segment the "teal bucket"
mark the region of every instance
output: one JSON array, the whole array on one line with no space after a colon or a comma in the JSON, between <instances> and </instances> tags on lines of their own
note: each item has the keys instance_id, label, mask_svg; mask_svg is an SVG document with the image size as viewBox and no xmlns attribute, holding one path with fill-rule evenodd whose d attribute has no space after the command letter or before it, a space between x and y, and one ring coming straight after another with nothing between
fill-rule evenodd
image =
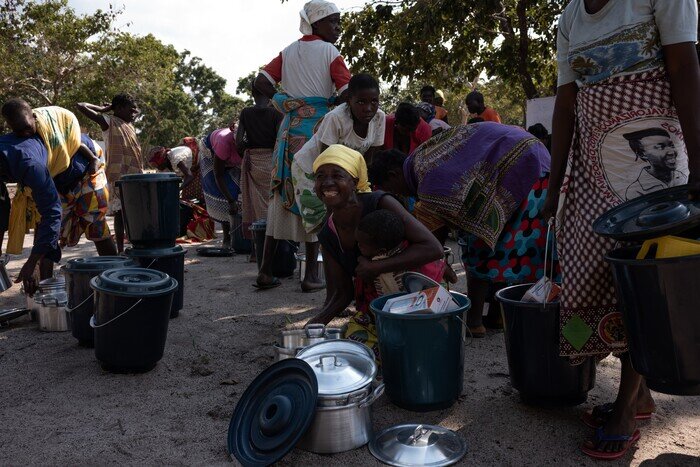
<instances>
[{"instance_id":1,"label":"teal bucket","mask_svg":"<svg viewBox=\"0 0 700 467\"><path fill-rule=\"evenodd\" d=\"M410 411L423 412L445 409L453 405L462 392L464 375L466 320L466 312L471 308L471 302L466 296L452 291L453 297L460 306L457 310L435 314L405 315L381 311L387 300L405 294L401 293L388 295L373 300L370 305L375 316L386 396L396 405Z\"/></svg>"}]
</instances>

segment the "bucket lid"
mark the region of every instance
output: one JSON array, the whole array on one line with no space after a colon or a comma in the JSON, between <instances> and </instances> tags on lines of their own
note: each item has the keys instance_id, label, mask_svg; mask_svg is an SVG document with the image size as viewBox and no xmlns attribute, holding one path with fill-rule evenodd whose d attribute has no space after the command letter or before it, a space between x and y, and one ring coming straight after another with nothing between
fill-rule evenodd
<instances>
[{"instance_id":1,"label":"bucket lid","mask_svg":"<svg viewBox=\"0 0 700 467\"><path fill-rule=\"evenodd\" d=\"M259 219L257 220L252 222L249 228L249 230L262 230L266 229L267 221L266 219Z\"/></svg>"},{"instance_id":2,"label":"bucket lid","mask_svg":"<svg viewBox=\"0 0 700 467\"><path fill-rule=\"evenodd\" d=\"M369 449L372 455L383 463L395 466L424 466L435 467L452 465L461 459L467 452L466 442L456 433L443 427L431 425L406 424L391 427L380 433L369 445Z\"/></svg>"},{"instance_id":3,"label":"bucket lid","mask_svg":"<svg viewBox=\"0 0 700 467\"><path fill-rule=\"evenodd\" d=\"M242 464L260 466L274 464L292 450L311 425L315 414L318 387L314 373L306 362L293 358L277 362L260 373L246 389L236 406L228 428L228 450L230 455L234 457Z\"/></svg>"},{"instance_id":4,"label":"bucket lid","mask_svg":"<svg viewBox=\"0 0 700 467\"><path fill-rule=\"evenodd\" d=\"M121 256L95 256L93 257L77 258L69 260L64 268L68 272L82 272L89 273L100 272L109 269L117 268L134 267L136 265L132 259Z\"/></svg>"},{"instance_id":5,"label":"bucket lid","mask_svg":"<svg viewBox=\"0 0 700 467\"><path fill-rule=\"evenodd\" d=\"M172 172L159 172L155 173L132 174L122 175L119 180L121 182L148 182L169 181L180 180L180 177L176 173Z\"/></svg>"},{"instance_id":6,"label":"bucket lid","mask_svg":"<svg viewBox=\"0 0 700 467\"><path fill-rule=\"evenodd\" d=\"M187 254L186 251L180 244L172 247L156 248L126 248L124 252L125 256L138 258L143 257L168 257Z\"/></svg>"},{"instance_id":7,"label":"bucket lid","mask_svg":"<svg viewBox=\"0 0 700 467\"><path fill-rule=\"evenodd\" d=\"M62 275L54 277L45 279L40 281L38 287L40 292L44 292L57 291L65 290L66 286L65 277Z\"/></svg>"},{"instance_id":8,"label":"bucket lid","mask_svg":"<svg viewBox=\"0 0 700 467\"><path fill-rule=\"evenodd\" d=\"M92 288L99 291L122 295L142 297L155 296L159 296L175 290L177 287L177 281L169 276L165 273L160 271L142 268L122 268L120 269L110 269L103 272L98 276L94 277L91 281Z\"/></svg>"},{"instance_id":9,"label":"bucket lid","mask_svg":"<svg viewBox=\"0 0 700 467\"><path fill-rule=\"evenodd\" d=\"M607 211L594 222L593 229L599 235L623 241L640 241L663 236L678 234L700 225L700 199L690 200L687 186L680 186L662 190L636 198Z\"/></svg>"},{"instance_id":10,"label":"bucket lid","mask_svg":"<svg viewBox=\"0 0 700 467\"><path fill-rule=\"evenodd\" d=\"M344 344L338 344L340 340L326 340L309 347L300 352L297 357L310 365L316 376L318 383L318 396L335 396L347 394L357 391L370 385L377 373L377 367L372 354L356 346L365 347L360 343L348 342L356 345L348 347Z\"/></svg>"}]
</instances>

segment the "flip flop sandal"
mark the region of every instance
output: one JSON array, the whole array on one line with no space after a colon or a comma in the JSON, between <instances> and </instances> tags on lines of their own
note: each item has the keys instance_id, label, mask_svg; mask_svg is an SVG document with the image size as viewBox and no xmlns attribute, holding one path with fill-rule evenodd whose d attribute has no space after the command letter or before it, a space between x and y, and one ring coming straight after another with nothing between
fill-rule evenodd
<instances>
[{"instance_id":1,"label":"flip flop sandal","mask_svg":"<svg viewBox=\"0 0 700 467\"><path fill-rule=\"evenodd\" d=\"M252 284L256 289L261 290L266 290L278 287L282 285L282 282L277 278L273 278L272 282L268 284L260 284L256 283Z\"/></svg>"},{"instance_id":2,"label":"flip flop sandal","mask_svg":"<svg viewBox=\"0 0 700 467\"><path fill-rule=\"evenodd\" d=\"M581 419L585 425L595 429L604 426L610 417L614 408L614 403L606 403L599 406L594 407L591 412L582 413ZM638 412L635 416L635 420L641 421L644 420L648 420L652 418L653 412Z\"/></svg>"},{"instance_id":3,"label":"flip flop sandal","mask_svg":"<svg viewBox=\"0 0 700 467\"><path fill-rule=\"evenodd\" d=\"M602 427L596 429L595 435L593 441L595 446L602 441L610 442L619 441L625 442L623 450L612 452L601 451L588 447L585 443L581 447L581 451L585 454L595 459L604 460L614 460L623 457L627 452L640 438L640 432L637 428L632 435L606 435Z\"/></svg>"}]
</instances>

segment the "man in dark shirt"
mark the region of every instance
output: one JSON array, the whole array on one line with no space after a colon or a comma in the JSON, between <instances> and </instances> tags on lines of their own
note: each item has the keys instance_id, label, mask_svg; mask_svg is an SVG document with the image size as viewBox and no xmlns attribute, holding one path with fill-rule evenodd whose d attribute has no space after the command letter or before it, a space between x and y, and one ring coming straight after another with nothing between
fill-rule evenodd
<instances>
[{"instance_id":1,"label":"man in dark shirt","mask_svg":"<svg viewBox=\"0 0 700 467\"><path fill-rule=\"evenodd\" d=\"M78 203L67 203L67 213L62 213L62 203L74 199L73 195L85 184L89 185L94 176L104 175L102 167L98 167L98 160L91 140L83 134L81 147L71 159L68 167L60 173L52 177L48 167L48 153L45 144L36 131L35 123L26 112L26 108L15 100L9 105L3 105L2 113L13 132L0 137L0 182L17 182L20 189L31 188L31 197L40 216L35 232L33 248L16 281L23 282L26 292L31 293L37 288L34 273L36 266L41 262L41 278L50 277L54 263L60 261L61 253L59 243L61 236L62 218L71 219L72 211L78 207ZM104 235L106 223L100 226L103 238L92 238L100 255L115 255L117 251L108 229ZM88 196L98 194L106 201L107 191L90 186L94 190L84 190Z\"/></svg>"}]
</instances>

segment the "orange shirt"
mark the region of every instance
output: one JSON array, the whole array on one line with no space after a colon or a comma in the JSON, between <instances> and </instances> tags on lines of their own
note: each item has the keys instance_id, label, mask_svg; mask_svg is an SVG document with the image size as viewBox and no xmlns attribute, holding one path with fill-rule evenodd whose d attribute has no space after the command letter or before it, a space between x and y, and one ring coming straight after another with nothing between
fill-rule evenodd
<instances>
[{"instance_id":1,"label":"orange shirt","mask_svg":"<svg viewBox=\"0 0 700 467\"><path fill-rule=\"evenodd\" d=\"M485 109L482 113L477 116L481 118L485 121L490 121L494 122L501 123L501 120L499 115L494 109L487 107Z\"/></svg>"}]
</instances>

